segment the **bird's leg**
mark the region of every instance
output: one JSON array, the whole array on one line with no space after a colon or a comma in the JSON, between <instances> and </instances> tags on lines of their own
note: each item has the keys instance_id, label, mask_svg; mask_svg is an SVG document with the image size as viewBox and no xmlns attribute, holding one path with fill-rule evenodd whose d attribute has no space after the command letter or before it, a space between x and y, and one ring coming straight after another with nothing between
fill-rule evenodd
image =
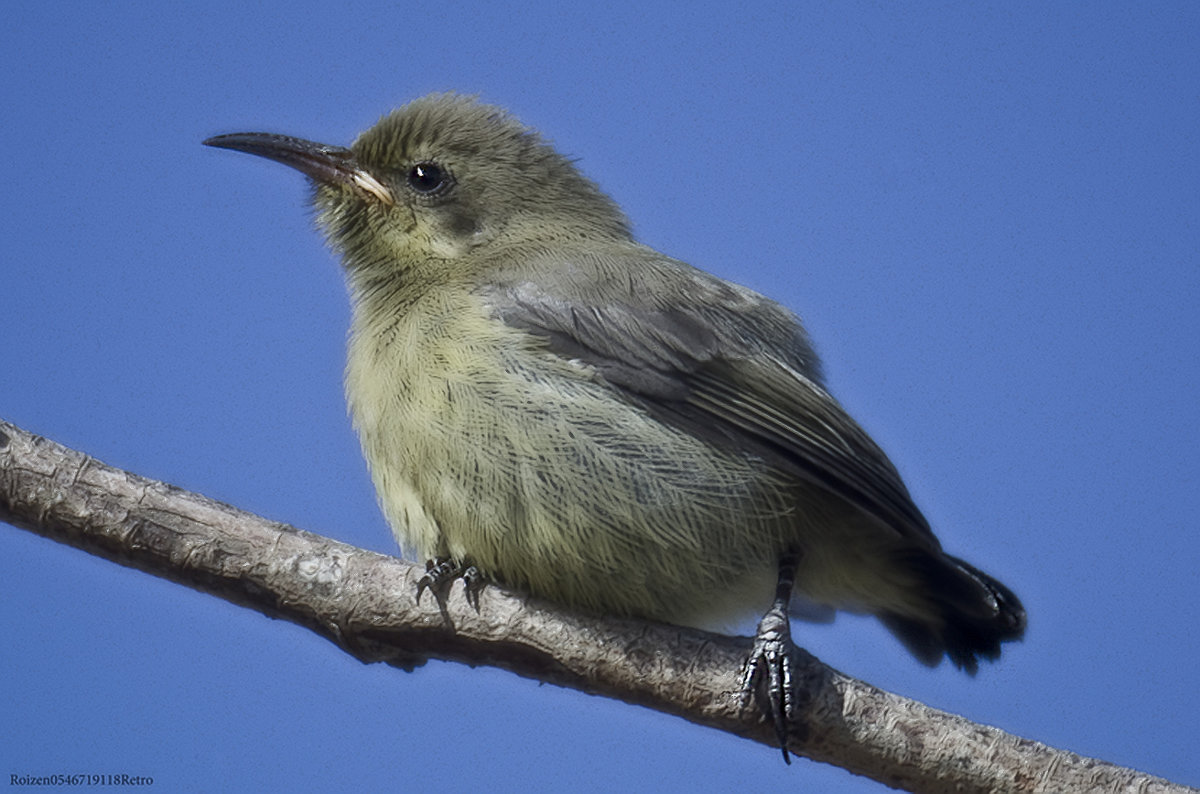
<instances>
[{"instance_id":1,"label":"bird's leg","mask_svg":"<svg viewBox=\"0 0 1200 794\"><path fill-rule=\"evenodd\" d=\"M777 586L774 602L759 622L754 643L742 675L742 690L744 699L757 698L763 711L773 723L786 762L791 764L787 745L796 710L796 694L793 677L794 664L790 629L789 608L800 552L793 550L782 555L779 560ZM765 699L760 687L765 678Z\"/></svg>"},{"instance_id":2,"label":"bird's leg","mask_svg":"<svg viewBox=\"0 0 1200 794\"><path fill-rule=\"evenodd\" d=\"M484 578L476 567L468 561L456 561L450 558L440 556L426 561L426 571L417 584L417 600L419 604L422 593L427 589L440 599L440 592L456 578L462 578L468 603L478 612L479 608L479 593L484 583Z\"/></svg>"}]
</instances>

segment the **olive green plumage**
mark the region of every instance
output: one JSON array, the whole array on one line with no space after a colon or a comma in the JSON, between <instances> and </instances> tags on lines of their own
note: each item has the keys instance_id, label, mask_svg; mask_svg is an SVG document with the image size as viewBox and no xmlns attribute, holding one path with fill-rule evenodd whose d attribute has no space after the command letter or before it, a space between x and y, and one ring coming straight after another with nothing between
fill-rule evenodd
<instances>
[{"instance_id":1,"label":"olive green plumage","mask_svg":"<svg viewBox=\"0 0 1200 794\"><path fill-rule=\"evenodd\" d=\"M318 222L343 260L354 308L346 383L349 405L386 516L401 544L420 558L446 557L472 563L486 576L543 597L593 611L715 626L768 607L781 554L799 552L796 589L814 603L877 614L926 663L948 656L970 670L1024 630L1024 610L1002 585L943 552L888 459L824 389L817 358L796 316L768 299L637 244L620 209L549 144L501 110L455 94L421 98L383 118L347 150L262 134L223 136L209 142L278 159L313 176Z\"/></svg>"}]
</instances>

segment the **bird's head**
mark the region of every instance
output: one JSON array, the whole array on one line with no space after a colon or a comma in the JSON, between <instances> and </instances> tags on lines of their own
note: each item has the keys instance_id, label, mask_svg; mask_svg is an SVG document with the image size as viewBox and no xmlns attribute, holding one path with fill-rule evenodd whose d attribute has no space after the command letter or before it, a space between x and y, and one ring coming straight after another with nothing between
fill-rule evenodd
<instances>
[{"instance_id":1,"label":"bird's head","mask_svg":"<svg viewBox=\"0 0 1200 794\"><path fill-rule=\"evenodd\" d=\"M236 133L208 138L206 145L242 151L272 159L300 170L312 180L319 223L351 272L372 276L401 273L414 268L439 267L448 275L491 260L490 254L504 245L553 245L574 239L629 239L628 222L618 206L536 133L501 109L458 94L434 94L414 101L385 116L347 148L269 133Z\"/></svg>"}]
</instances>

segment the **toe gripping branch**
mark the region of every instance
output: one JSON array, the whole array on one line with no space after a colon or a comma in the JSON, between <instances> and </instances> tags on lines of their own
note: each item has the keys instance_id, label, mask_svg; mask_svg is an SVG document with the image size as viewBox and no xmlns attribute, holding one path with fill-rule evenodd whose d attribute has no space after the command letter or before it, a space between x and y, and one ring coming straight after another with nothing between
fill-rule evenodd
<instances>
[{"instance_id":1,"label":"toe gripping branch","mask_svg":"<svg viewBox=\"0 0 1200 794\"><path fill-rule=\"evenodd\" d=\"M795 573L800 557L798 552L793 551L781 555L775 599L759 623L754 642L742 674L742 694L744 703L754 698L764 715L773 725L786 763L790 764L788 742L798 709L794 675L793 645L790 630L789 606L794 585Z\"/></svg>"},{"instance_id":2,"label":"toe gripping branch","mask_svg":"<svg viewBox=\"0 0 1200 794\"><path fill-rule=\"evenodd\" d=\"M419 604L423 592L428 589L441 602L444 598L445 591L455 579L461 578L464 584L467 601L478 613L479 609L479 593L484 583L483 576L475 566L468 561L458 561L445 557L438 557L426 561L426 571L418 581L416 599Z\"/></svg>"}]
</instances>

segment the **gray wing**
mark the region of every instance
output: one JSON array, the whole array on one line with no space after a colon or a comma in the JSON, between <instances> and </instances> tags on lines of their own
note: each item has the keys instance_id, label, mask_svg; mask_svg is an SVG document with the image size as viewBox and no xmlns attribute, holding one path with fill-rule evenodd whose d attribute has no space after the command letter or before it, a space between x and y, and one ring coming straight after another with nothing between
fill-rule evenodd
<instances>
[{"instance_id":1,"label":"gray wing","mask_svg":"<svg viewBox=\"0 0 1200 794\"><path fill-rule=\"evenodd\" d=\"M663 420L725 447L758 455L860 507L903 535L929 546L938 543L886 455L821 385L819 363L796 316L763 296L641 248L619 257L584 254L553 265L554 285L515 276L489 286L483 297L499 319L543 339L552 353L590 365L602 379L627 398ZM525 272L538 272L537 262Z\"/></svg>"}]
</instances>

